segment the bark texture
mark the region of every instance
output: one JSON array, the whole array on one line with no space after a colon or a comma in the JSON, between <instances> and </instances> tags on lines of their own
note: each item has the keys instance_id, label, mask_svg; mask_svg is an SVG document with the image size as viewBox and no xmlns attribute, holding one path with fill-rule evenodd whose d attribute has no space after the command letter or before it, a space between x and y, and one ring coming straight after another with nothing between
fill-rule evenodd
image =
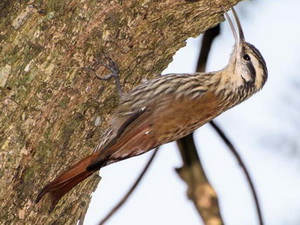
<instances>
[{"instance_id":1,"label":"bark texture","mask_svg":"<svg viewBox=\"0 0 300 225\"><path fill-rule=\"evenodd\" d=\"M37 0L2 0L0 4L0 162L0 224L75 224L86 212L90 199L90 195L100 179L94 176L77 187L62 200L50 215L45 201L35 206L34 201L39 190L57 175L81 158L91 153L107 126L109 117L118 102L118 96L113 82L99 81L86 67L97 70L97 74L104 75L110 72L103 67L95 67L93 62L101 57L103 51L116 61L120 68L121 81L125 90L129 90L144 78L154 78L170 63L175 52L184 45L187 38L196 36L223 20L223 7L228 10L230 2L233 6L238 0L225 1L217 0L207 0L188 2L180 0L157 1L105 0L98 1L86 0L68 0L64 1L52 0L45 1Z\"/></svg>"}]
</instances>

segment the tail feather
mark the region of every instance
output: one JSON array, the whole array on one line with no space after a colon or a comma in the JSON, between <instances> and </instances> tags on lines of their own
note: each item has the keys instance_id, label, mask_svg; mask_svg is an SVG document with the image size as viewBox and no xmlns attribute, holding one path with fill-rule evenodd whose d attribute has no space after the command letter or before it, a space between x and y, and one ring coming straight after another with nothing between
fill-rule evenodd
<instances>
[{"instance_id":1,"label":"tail feather","mask_svg":"<svg viewBox=\"0 0 300 225\"><path fill-rule=\"evenodd\" d=\"M117 129L115 134L111 138L109 142L102 148L100 152L95 152L91 155L80 161L68 170L56 178L51 182L45 186L37 196L36 203L40 201L45 194L49 193L52 200L52 206L53 208L62 197L74 187L93 173L99 169L113 162L119 161L142 153L156 146L153 142L153 135L144 135L149 133L150 124L152 124L151 117L149 117L150 110L146 110L145 107L140 110L128 116L124 121L123 117L119 117L119 124L114 126L119 129Z\"/></svg>"},{"instance_id":2,"label":"tail feather","mask_svg":"<svg viewBox=\"0 0 300 225\"><path fill-rule=\"evenodd\" d=\"M51 198L52 204L52 208L55 208L54 207L61 198L75 186L95 172L97 170L92 170L90 171L85 169L91 164L92 161L96 159L99 154L99 153L96 152L91 155L80 161L65 172L63 173L48 184L41 190L36 199L35 202L38 203L45 194L49 193Z\"/></svg>"}]
</instances>

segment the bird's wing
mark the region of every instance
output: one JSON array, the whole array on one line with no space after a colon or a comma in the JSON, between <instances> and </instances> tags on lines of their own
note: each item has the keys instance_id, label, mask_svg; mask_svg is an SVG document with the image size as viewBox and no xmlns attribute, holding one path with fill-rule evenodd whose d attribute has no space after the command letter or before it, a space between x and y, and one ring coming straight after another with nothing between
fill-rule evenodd
<instances>
[{"instance_id":1,"label":"bird's wing","mask_svg":"<svg viewBox=\"0 0 300 225\"><path fill-rule=\"evenodd\" d=\"M87 169L90 170L98 169L102 167L111 163L135 156L143 153L155 147L156 147L156 141L151 134L151 128L153 123L152 118L152 107L144 107L126 117L126 119L122 118L114 123L122 122L117 128L115 135L104 147L102 147L96 160L95 160L89 165Z\"/></svg>"}]
</instances>

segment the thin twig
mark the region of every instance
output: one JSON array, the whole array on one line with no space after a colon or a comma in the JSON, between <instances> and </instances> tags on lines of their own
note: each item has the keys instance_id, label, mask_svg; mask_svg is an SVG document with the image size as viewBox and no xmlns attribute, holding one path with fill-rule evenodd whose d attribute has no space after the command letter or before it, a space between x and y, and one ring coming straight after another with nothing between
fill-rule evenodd
<instances>
[{"instance_id":1,"label":"thin twig","mask_svg":"<svg viewBox=\"0 0 300 225\"><path fill-rule=\"evenodd\" d=\"M152 162L158 151L159 147L157 147L152 154L149 160L144 168L140 174L135 182L125 195L118 203L115 207L111 209L109 213L100 221L99 225L104 225L107 220L111 218L123 205L134 191L147 171L149 168Z\"/></svg>"},{"instance_id":2,"label":"thin twig","mask_svg":"<svg viewBox=\"0 0 300 225\"><path fill-rule=\"evenodd\" d=\"M243 171L245 175L251 190L255 203L257 214L258 214L259 224L262 225L264 224L261 209L258 198L256 190L253 183L249 172L241 157L232 143L229 139L217 124L213 121L211 121L210 124L215 130L219 135L230 150L233 154L237 160Z\"/></svg>"}]
</instances>

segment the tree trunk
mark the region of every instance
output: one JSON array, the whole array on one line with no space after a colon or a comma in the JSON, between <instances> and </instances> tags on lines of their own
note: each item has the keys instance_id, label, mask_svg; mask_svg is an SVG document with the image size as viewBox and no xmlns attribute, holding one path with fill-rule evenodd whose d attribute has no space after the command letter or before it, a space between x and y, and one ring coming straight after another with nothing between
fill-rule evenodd
<instances>
[{"instance_id":1,"label":"tree trunk","mask_svg":"<svg viewBox=\"0 0 300 225\"><path fill-rule=\"evenodd\" d=\"M154 1L109 0L93 1L86 0L46 1L34 0L28 1L2 0L0 7L0 117L1 124L0 131L1 160L0 183L0 224L75 224L85 213L89 204L91 194L99 180L95 175L79 185L61 200L50 216L44 203L34 204L38 191L47 183L82 157L90 154L99 141L101 135L107 127L109 118L118 102L118 95L113 82L99 81L91 70L95 70L100 77L110 72L102 66L95 67L95 63L105 51L119 66L121 79L125 91L140 83L143 78L153 78L166 68L175 52L184 45L187 38L196 36L223 20L223 7L229 9L229 1L209 0L187 2L182 0ZM232 5L240 0L230 0Z\"/></svg>"}]
</instances>

